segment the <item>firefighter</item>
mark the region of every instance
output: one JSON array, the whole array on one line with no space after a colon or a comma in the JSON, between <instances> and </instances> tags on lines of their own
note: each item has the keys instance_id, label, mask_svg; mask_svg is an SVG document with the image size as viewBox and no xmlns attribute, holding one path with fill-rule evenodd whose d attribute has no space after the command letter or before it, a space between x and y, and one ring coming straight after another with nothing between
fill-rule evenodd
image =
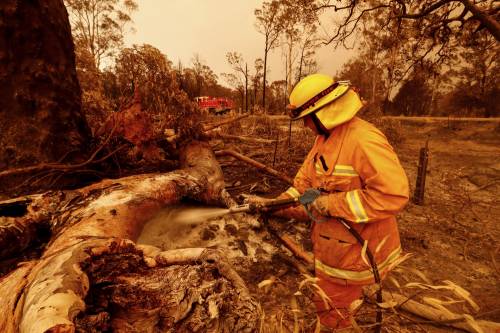
<instances>
[{"instance_id":1,"label":"firefighter","mask_svg":"<svg viewBox=\"0 0 500 333\"><path fill-rule=\"evenodd\" d=\"M385 277L401 253L399 234L395 216L407 204L409 193L407 177L393 149L382 132L370 123L355 116L364 107L359 95L347 81L335 81L327 75L313 74L302 79L294 88L289 97L292 121L302 119L305 126L313 130L317 136L314 145L297 173L292 186L279 197L298 197L310 188L317 188L322 194L311 205L312 216L317 216L312 223L311 237L313 246L315 273L319 285L331 300L328 306L319 296L314 301L322 325L332 329L349 327L351 323L349 308L352 302L362 297L362 287L374 283L373 273L362 255L362 247L349 231L334 218L341 217L361 235L374 255L381 277ZM280 216L302 220L309 220L309 215L302 205L275 212ZM248 200L257 202L264 199L255 197Z\"/></svg>"}]
</instances>

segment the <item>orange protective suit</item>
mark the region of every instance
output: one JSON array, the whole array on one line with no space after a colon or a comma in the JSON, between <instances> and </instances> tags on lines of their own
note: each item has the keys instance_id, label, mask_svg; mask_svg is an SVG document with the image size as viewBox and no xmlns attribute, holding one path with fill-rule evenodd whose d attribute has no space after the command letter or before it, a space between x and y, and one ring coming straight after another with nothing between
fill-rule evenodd
<instances>
[{"instance_id":1,"label":"orange protective suit","mask_svg":"<svg viewBox=\"0 0 500 333\"><path fill-rule=\"evenodd\" d=\"M366 121L355 117L350 120L335 127L328 137L318 135L314 145L294 179L294 184L281 197L289 196L297 197L309 188L317 188L327 193L327 213L332 217L341 217L349 221L351 225L366 241L375 258L382 278L386 275L401 252L399 235L395 215L404 207L408 200L408 180L393 149L382 132ZM361 286L374 283L373 275L368 265L362 258L362 247L343 225L331 218L325 222L313 223L311 236L315 258L315 270L321 286L338 309L325 309L322 301L316 302L319 316L323 324L332 328L350 326L346 313L350 303L361 296ZM281 210L280 215L303 220L309 217L302 206Z\"/></svg>"}]
</instances>

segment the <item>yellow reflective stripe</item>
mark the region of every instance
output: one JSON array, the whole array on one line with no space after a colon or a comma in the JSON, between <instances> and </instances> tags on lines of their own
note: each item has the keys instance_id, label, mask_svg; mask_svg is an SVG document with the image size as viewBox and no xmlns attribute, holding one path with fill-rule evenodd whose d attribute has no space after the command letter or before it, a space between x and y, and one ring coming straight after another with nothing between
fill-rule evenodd
<instances>
[{"instance_id":1,"label":"yellow reflective stripe","mask_svg":"<svg viewBox=\"0 0 500 333\"><path fill-rule=\"evenodd\" d=\"M367 280L373 277L373 274L371 270L357 271L345 270L329 266L323 263L319 259L315 259L315 268L320 271L332 277L354 281L362 281ZM376 266L381 274L385 270L400 256L401 252L401 247L398 247L381 263Z\"/></svg>"},{"instance_id":2,"label":"yellow reflective stripe","mask_svg":"<svg viewBox=\"0 0 500 333\"><path fill-rule=\"evenodd\" d=\"M290 187L290 189L289 187L285 193L289 195L293 198L294 198L300 197L300 192L295 188L294 187Z\"/></svg>"},{"instance_id":3,"label":"yellow reflective stripe","mask_svg":"<svg viewBox=\"0 0 500 333\"><path fill-rule=\"evenodd\" d=\"M353 214L356 218L355 222L361 223L369 221L368 220L368 218L360 199L358 192L358 190L354 190L352 191L346 192L346 198L350 209Z\"/></svg>"},{"instance_id":4,"label":"yellow reflective stripe","mask_svg":"<svg viewBox=\"0 0 500 333\"><path fill-rule=\"evenodd\" d=\"M345 165L337 164L335 167L335 169L339 168L342 169L353 170L354 172L354 168L350 165Z\"/></svg>"},{"instance_id":5,"label":"yellow reflective stripe","mask_svg":"<svg viewBox=\"0 0 500 333\"><path fill-rule=\"evenodd\" d=\"M358 174L351 165L336 165L332 173L332 175L339 176L349 176L351 177L358 176ZM316 174L320 175L324 175L325 173L321 164L320 161L319 161L314 164Z\"/></svg>"},{"instance_id":6,"label":"yellow reflective stripe","mask_svg":"<svg viewBox=\"0 0 500 333\"><path fill-rule=\"evenodd\" d=\"M358 176L358 174L351 165L336 165L332 174L332 175L349 176Z\"/></svg>"},{"instance_id":7,"label":"yellow reflective stripe","mask_svg":"<svg viewBox=\"0 0 500 333\"><path fill-rule=\"evenodd\" d=\"M315 170L318 175L323 175L324 173L321 165L320 162L316 162L315 165Z\"/></svg>"}]
</instances>

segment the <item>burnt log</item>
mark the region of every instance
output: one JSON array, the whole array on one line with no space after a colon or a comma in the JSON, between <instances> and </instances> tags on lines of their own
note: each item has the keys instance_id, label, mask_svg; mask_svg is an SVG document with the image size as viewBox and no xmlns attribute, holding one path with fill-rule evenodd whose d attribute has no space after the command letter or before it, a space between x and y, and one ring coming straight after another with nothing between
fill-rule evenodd
<instances>
[{"instance_id":1,"label":"burnt log","mask_svg":"<svg viewBox=\"0 0 500 333\"><path fill-rule=\"evenodd\" d=\"M7 332L65 332L86 331L91 325L96 332L105 330L150 332L155 331L197 332L214 331L253 331L258 319L258 306L250 297L242 281L223 259L222 255L209 250L193 250L182 255L163 253L158 249L138 247L135 243L145 223L165 206L178 204L184 197L210 204L222 204L227 199L222 173L208 144L194 141L181 150L181 169L165 174L138 175L114 180L106 180L72 192L55 192L46 196L51 198L52 209L45 211L43 220L49 220L52 237L40 259L23 265L0 280L0 309L7 315L0 318L0 330ZM39 198L30 205L39 204ZM9 244L0 244L0 248L4 247ZM57 204L56 197L62 198Z\"/></svg>"}]
</instances>

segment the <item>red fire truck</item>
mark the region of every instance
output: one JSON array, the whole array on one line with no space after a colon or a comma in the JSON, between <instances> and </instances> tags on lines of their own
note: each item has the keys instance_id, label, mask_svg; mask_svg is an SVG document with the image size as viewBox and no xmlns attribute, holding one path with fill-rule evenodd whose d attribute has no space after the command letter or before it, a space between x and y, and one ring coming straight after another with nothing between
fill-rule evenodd
<instances>
[{"instance_id":1,"label":"red fire truck","mask_svg":"<svg viewBox=\"0 0 500 333\"><path fill-rule=\"evenodd\" d=\"M196 103L197 103L201 110L207 111L211 113L218 114L223 114L228 112L233 109L234 105L233 101L230 99L222 97L217 97L201 96L195 98Z\"/></svg>"}]
</instances>

